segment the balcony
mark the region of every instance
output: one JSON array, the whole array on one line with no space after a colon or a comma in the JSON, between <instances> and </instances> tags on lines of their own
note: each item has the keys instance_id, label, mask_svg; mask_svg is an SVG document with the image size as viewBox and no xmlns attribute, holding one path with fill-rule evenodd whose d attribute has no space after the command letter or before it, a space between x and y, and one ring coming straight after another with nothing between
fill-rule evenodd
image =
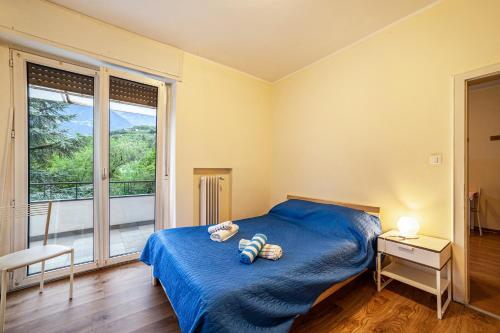
<instances>
[{"instance_id":1,"label":"balcony","mask_svg":"<svg viewBox=\"0 0 500 333\"><path fill-rule=\"evenodd\" d=\"M36 183L30 184L30 194L32 202L53 201L52 216L49 231L49 243L71 246L75 247L75 263L84 263L94 260L94 229L97 225L94 217L93 184L80 182L67 182L63 183ZM141 251L149 235L154 232L155 198L154 190L155 186L155 181L111 181L110 186L110 200L109 204L110 218L109 242L110 256L114 256ZM35 216L30 219L29 236L29 247L42 245L45 225L45 216ZM69 259L63 256L46 262L47 269L53 269L69 265ZM31 265L28 273L33 274L40 271L40 265Z\"/></svg>"}]
</instances>

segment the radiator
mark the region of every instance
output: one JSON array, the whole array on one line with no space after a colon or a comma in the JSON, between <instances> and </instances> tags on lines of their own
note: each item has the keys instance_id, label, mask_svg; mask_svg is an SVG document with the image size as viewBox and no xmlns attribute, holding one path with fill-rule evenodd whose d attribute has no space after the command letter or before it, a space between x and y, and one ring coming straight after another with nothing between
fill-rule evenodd
<instances>
[{"instance_id":1,"label":"radiator","mask_svg":"<svg viewBox=\"0 0 500 333\"><path fill-rule=\"evenodd\" d=\"M220 196L221 188L221 182L223 178L219 176L202 176L200 179L200 225L211 225L216 224L220 222L220 206L221 194Z\"/></svg>"}]
</instances>

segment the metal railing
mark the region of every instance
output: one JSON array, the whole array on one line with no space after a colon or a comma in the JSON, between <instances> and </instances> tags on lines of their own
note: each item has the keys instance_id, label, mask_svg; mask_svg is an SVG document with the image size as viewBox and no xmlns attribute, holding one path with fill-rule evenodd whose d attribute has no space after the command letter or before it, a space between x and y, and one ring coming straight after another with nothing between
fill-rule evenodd
<instances>
[{"instance_id":1,"label":"metal railing","mask_svg":"<svg viewBox=\"0 0 500 333\"><path fill-rule=\"evenodd\" d=\"M45 183L30 183L30 201L63 200L79 200L92 199L94 191L93 182L47 182ZM134 196L145 195L150 195L155 193L155 180L135 180L133 181L110 181L110 187L109 189L110 197Z\"/></svg>"}]
</instances>

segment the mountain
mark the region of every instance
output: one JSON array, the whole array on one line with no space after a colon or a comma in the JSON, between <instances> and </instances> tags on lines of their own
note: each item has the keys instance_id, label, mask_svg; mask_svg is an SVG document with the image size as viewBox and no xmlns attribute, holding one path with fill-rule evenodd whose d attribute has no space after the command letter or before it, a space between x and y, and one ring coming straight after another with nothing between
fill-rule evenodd
<instances>
[{"instance_id":1,"label":"mountain","mask_svg":"<svg viewBox=\"0 0 500 333\"><path fill-rule=\"evenodd\" d=\"M68 122L62 123L61 127L67 130L69 135L74 136L78 133L82 135L93 135L93 110L91 107L74 104L71 104L65 108L65 113L68 115L75 115L75 118ZM111 110L110 115L110 131L130 128L136 126L156 126L156 117L142 114L138 114L130 112L126 112Z\"/></svg>"},{"instance_id":2,"label":"mountain","mask_svg":"<svg viewBox=\"0 0 500 333\"><path fill-rule=\"evenodd\" d=\"M122 118L127 121L134 126L156 126L156 117L154 116L150 116L142 114L127 112L116 111L112 110L111 113L116 115Z\"/></svg>"}]
</instances>

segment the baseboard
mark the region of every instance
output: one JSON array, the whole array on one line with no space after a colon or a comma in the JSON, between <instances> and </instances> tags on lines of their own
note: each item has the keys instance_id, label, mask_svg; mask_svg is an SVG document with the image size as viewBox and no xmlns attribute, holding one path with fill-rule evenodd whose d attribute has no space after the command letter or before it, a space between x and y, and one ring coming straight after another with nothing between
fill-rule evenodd
<instances>
[{"instance_id":1,"label":"baseboard","mask_svg":"<svg viewBox=\"0 0 500 333\"><path fill-rule=\"evenodd\" d=\"M487 228L483 227L481 228L483 232L493 233L496 234L500 234L500 230ZM479 229L478 227L474 227L473 231L479 233Z\"/></svg>"},{"instance_id":2,"label":"baseboard","mask_svg":"<svg viewBox=\"0 0 500 333\"><path fill-rule=\"evenodd\" d=\"M485 310L479 308L475 306L468 304L465 306L474 310L492 317L498 320L500 320L500 316Z\"/></svg>"}]
</instances>

